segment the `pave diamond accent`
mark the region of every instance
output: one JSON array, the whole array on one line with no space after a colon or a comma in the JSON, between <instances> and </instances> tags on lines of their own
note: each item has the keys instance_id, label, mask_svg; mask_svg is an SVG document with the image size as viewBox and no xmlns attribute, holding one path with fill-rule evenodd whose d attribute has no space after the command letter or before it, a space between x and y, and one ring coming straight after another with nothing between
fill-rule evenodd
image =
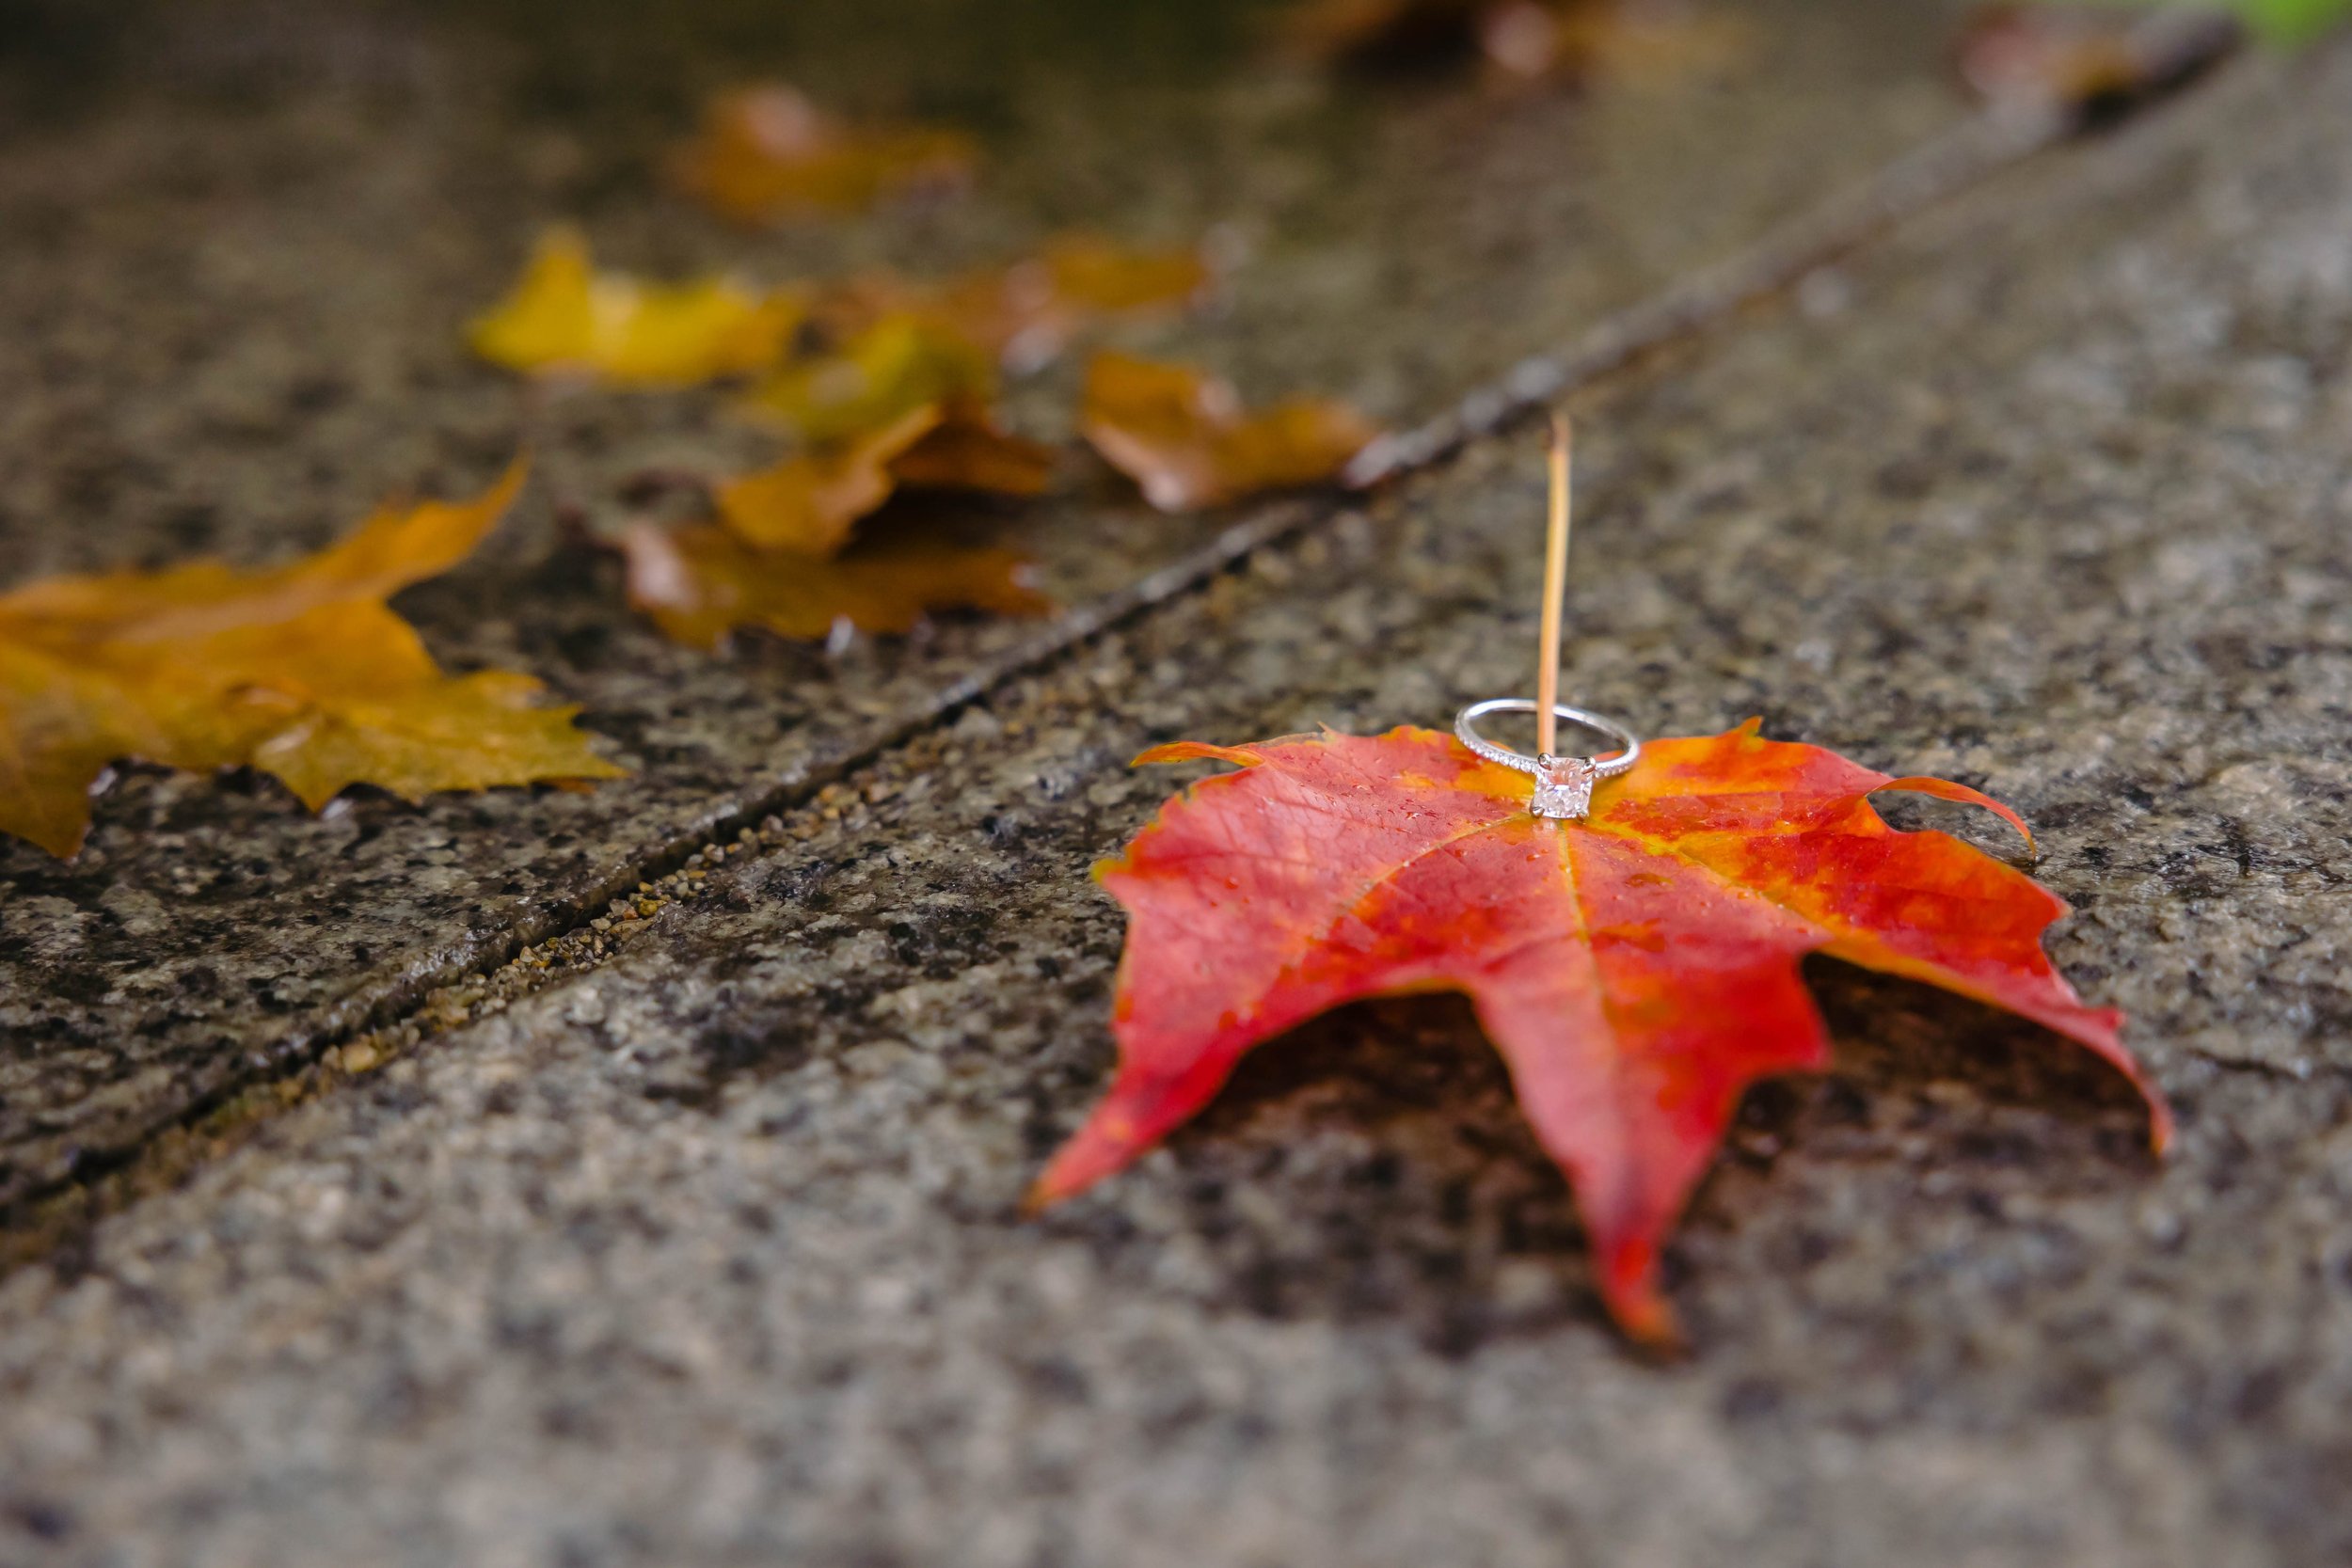
<instances>
[{"instance_id":1,"label":"pave diamond accent","mask_svg":"<svg viewBox=\"0 0 2352 1568\"><path fill-rule=\"evenodd\" d=\"M1529 809L1536 816L1550 818L1580 820L1588 816L1593 787L1598 773L1594 764L1586 758L1560 757L1547 754L1536 758L1535 784Z\"/></svg>"}]
</instances>

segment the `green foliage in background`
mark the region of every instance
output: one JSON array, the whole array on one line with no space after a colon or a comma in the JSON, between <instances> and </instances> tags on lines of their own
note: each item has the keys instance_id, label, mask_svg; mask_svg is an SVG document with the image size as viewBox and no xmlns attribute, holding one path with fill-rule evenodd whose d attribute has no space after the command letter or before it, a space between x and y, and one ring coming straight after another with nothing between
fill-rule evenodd
<instances>
[{"instance_id":1,"label":"green foliage in background","mask_svg":"<svg viewBox=\"0 0 2352 1568\"><path fill-rule=\"evenodd\" d=\"M2308 40L2336 23L2352 16L2352 0L2233 0L2233 7L2264 35L2293 43Z\"/></svg>"},{"instance_id":2,"label":"green foliage in background","mask_svg":"<svg viewBox=\"0 0 2352 1568\"><path fill-rule=\"evenodd\" d=\"M2134 4L2185 6L2206 9L2222 9L2235 13L2258 33L2274 41L2292 44L2308 41L2335 24L2352 17L2352 0L2129 0Z\"/></svg>"}]
</instances>

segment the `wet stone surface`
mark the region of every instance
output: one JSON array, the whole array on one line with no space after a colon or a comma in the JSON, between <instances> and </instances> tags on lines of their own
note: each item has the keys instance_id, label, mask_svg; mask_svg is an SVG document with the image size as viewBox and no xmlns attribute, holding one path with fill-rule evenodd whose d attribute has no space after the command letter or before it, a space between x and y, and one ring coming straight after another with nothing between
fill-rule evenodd
<instances>
[{"instance_id":1,"label":"wet stone surface","mask_svg":"<svg viewBox=\"0 0 2352 1568\"><path fill-rule=\"evenodd\" d=\"M587 794L511 790L408 805L361 788L314 820L266 778L190 779L129 766L102 796L90 846L72 866L0 843L0 1202L119 1155L211 1093L595 911L743 812L921 721L938 694L1041 634L1039 626L944 620L928 638L827 653L756 639L721 660L665 645L622 608L615 568L562 544L559 503L605 531L628 521L617 483L644 465L733 470L773 452L713 395L534 399L464 354L458 327L504 288L542 223L578 218L610 261L671 276L725 267L771 280L887 263L925 277L1004 261L1074 224L1138 242L1182 242L1221 226L1246 254L1219 316L1131 334L1131 346L1198 356L1235 375L1253 400L1309 390L1348 395L1383 419L1409 420L1738 246L1962 116L1943 71L1944 7L1761 0L1737 8L1749 41L1703 71L1493 98L1467 83L1332 84L1256 46L1264 8L1025 5L1014 20L978 8L780 7L765 23L724 5L551 15L533 0L485 7L293 8L228 2L125 8L121 26L74 22L75 57L112 63L106 89L60 101L29 73L1 74L0 232L0 580L210 552L254 563L323 544L395 491L469 492L529 443L540 480L480 559L400 600L447 666L520 668L547 680L637 773ZM847 109L971 122L990 152L979 188L964 202L751 237L722 229L660 190L654 168L704 87L769 69L834 93ZM1158 517L1075 456L1063 495L1027 513L970 522L1036 548L1050 590L1080 606L1200 546L1225 519ZM1039 436L1067 436L1070 367L1015 394L1015 414Z\"/></svg>"},{"instance_id":2,"label":"wet stone surface","mask_svg":"<svg viewBox=\"0 0 2352 1568\"><path fill-rule=\"evenodd\" d=\"M2078 907L2053 948L2089 994L2132 1013L2130 1037L2182 1115L2177 1152L2159 1166L2122 1085L2051 1037L1934 992L1824 965L1813 975L1839 1041L1835 1070L1753 1095L1670 1259L1693 1352L1669 1366L1633 1358L1600 1323L1563 1184L1529 1140L1463 1007L1438 998L1344 1010L1257 1054L1209 1115L1125 1176L1035 1222L1017 1196L1104 1081L1118 914L1085 877L1187 772L1123 767L1148 742L1445 721L1462 699L1518 688L1534 617L1518 586L1538 522L1540 468L1526 440L1497 440L1100 641L882 759L595 973L550 988L269 1124L248 1146L0 1286L0 1459L14 1554L34 1562L1162 1564L2305 1564L2352 1552L2352 1041L2344 1001L2352 564L2344 558L2352 377L2352 50L2247 65L2167 118L2014 176L1802 292L1806 305L1657 363L1577 405L1587 437L1572 691L1656 733L1694 733L1760 712L1771 733L1977 784L2021 808L2044 840L2038 874ZM1976 834L1989 826L1930 804L1909 817Z\"/></svg>"}]
</instances>

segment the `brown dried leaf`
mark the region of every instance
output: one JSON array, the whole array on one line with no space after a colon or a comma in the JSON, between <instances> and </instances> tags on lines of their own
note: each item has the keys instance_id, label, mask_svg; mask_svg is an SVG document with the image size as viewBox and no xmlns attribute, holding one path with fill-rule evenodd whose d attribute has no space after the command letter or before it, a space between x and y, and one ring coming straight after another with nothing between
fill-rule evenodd
<instances>
[{"instance_id":1,"label":"brown dried leaf","mask_svg":"<svg viewBox=\"0 0 2352 1568\"><path fill-rule=\"evenodd\" d=\"M834 290L815 307L816 318L850 337L894 319L916 322L972 345L1009 367L1033 370L1057 356L1073 337L1106 319L1132 317L1180 309L1203 297L1215 281L1216 272L1199 248L1140 250L1084 233L1057 238L1033 259L928 286L881 275L854 279Z\"/></svg>"},{"instance_id":2,"label":"brown dried leaf","mask_svg":"<svg viewBox=\"0 0 2352 1568\"><path fill-rule=\"evenodd\" d=\"M1082 413L1083 434L1105 459L1136 481L1152 506L1170 513L1218 504L1266 489L1314 483L1329 480L1379 432L1347 405L1329 400L1297 398L1254 415L1246 414L1232 386L1187 367L1104 352L1089 364Z\"/></svg>"},{"instance_id":3,"label":"brown dried leaf","mask_svg":"<svg viewBox=\"0 0 2352 1568\"><path fill-rule=\"evenodd\" d=\"M1034 497L1049 488L1059 459L1056 449L1003 431L983 407L970 404L946 404L940 423L890 463L890 473L903 487L971 490L1013 497Z\"/></svg>"},{"instance_id":4,"label":"brown dried leaf","mask_svg":"<svg viewBox=\"0 0 2352 1568\"><path fill-rule=\"evenodd\" d=\"M787 86L767 83L723 93L708 104L700 135L680 150L675 166L679 182L722 215L752 226L807 212L857 212L916 187L956 185L967 181L977 158L973 142L960 133L919 127L850 128L820 111L803 94Z\"/></svg>"},{"instance_id":5,"label":"brown dried leaf","mask_svg":"<svg viewBox=\"0 0 2352 1568\"><path fill-rule=\"evenodd\" d=\"M940 425L941 405L927 404L908 411L891 423L834 448L796 454L772 467L720 483L713 498L722 524L745 544L766 550L789 550L815 556L832 556L846 543L855 521L882 505L897 485L891 464Z\"/></svg>"},{"instance_id":6,"label":"brown dried leaf","mask_svg":"<svg viewBox=\"0 0 2352 1568\"><path fill-rule=\"evenodd\" d=\"M1055 453L1002 431L988 410L995 374L987 357L964 338L917 315L887 314L858 334L844 351L781 371L754 394L752 409L793 428L813 444L811 450L719 487L716 498L721 519L739 539L756 547L830 556L843 546L855 520L878 508L899 484L986 490L1021 496L1040 494L1050 482Z\"/></svg>"},{"instance_id":7,"label":"brown dried leaf","mask_svg":"<svg viewBox=\"0 0 2352 1568\"><path fill-rule=\"evenodd\" d=\"M1032 567L1009 550L954 546L902 537L830 559L793 552L755 550L720 527L696 526L671 531L640 525L623 537L630 601L676 642L716 651L737 626L758 626L790 639L822 640L843 620L866 632L904 633L935 610L961 608L1025 617L1049 613L1054 607L1030 582Z\"/></svg>"}]
</instances>

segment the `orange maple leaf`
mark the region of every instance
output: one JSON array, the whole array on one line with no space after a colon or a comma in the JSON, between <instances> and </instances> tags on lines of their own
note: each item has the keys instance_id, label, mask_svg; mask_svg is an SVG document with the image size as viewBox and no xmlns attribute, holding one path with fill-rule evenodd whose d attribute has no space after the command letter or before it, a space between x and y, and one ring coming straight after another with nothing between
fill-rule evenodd
<instances>
[{"instance_id":1,"label":"orange maple leaf","mask_svg":"<svg viewBox=\"0 0 2352 1568\"><path fill-rule=\"evenodd\" d=\"M1149 502L1164 512L1217 505L1261 490L1319 483L1333 477L1379 433L1375 427L1343 404L1323 399L1295 399L1254 414L1247 413L1231 385L1184 366L1103 352L1089 365L1081 414L1083 435L1107 461L1137 482Z\"/></svg>"},{"instance_id":2,"label":"orange maple leaf","mask_svg":"<svg viewBox=\"0 0 2352 1568\"><path fill-rule=\"evenodd\" d=\"M837 446L792 455L774 466L723 482L712 495L722 524L745 543L765 549L831 557L846 544L856 521L879 508L898 487L964 489L1032 497L1048 487L1056 462L1053 450L1002 431L979 404L960 400L918 405L882 427Z\"/></svg>"},{"instance_id":3,"label":"orange maple leaf","mask_svg":"<svg viewBox=\"0 0 2352 1568\"><path fill-rule=\"evenodd\" d=\"M716 651L737 626L758 626L790 639L822 640L843 622L867 632L906 633L933 610L972 609L1010 615L1050 613L1054 604L1033 585L1030 562L1003 548L961 546L903 535L833 557L750 546L722 527L694 526L670 531L639 525L622 537L630 602L676 642Z\"/></svg>"},{"instance_id":4,"label":"orange maple leaf","mask_svg":"<svg viewBox=\"0 0 2352 1568\"><path fill-rule=\"evenodd\" d=\"M787 289L759 293L723 277L659 285L593 267L585 242L576 230L556 228L542 237L521 277L503 301L468 326L469 341L480 356L510 370L540 375L576 375L619 386L675 388L768 369L781 358L806 309L802 297Z\"/></svg>"},{"instance_id":5,"label":"orange maple leaf","mask_svg":"<svg viewBox=\"0 0 2352 1568\"><path fill-rule=\"evenodd\" d=\"M699 135L680 150L674 165L678 182L724 217L754 226L803 212L855 212L914 187L960 184L968 179L977 155L969 138L956 132L921 127L850 127L827 115L798 90L776 83L733 89L711 100Z\"/></svg>"},{"instance_id":6,"label":"orange maple leaf","mask_svg":"<svg viewBox=\"0 0 2352 1568\"><path fill-rule=\"evenodd\" d=\"M846 543L855 521L882 505L897 485L890 466L938 427L941 416L938 404L923 404L909 410L886 425L834 448L795 454L772 466L720 483L711 495L722 524L747 545L816 556L832 556Z\"/></svg>"},{"instance_id":7,"label":"orange maple leaf","mask_svg":"<svg viewBox=\"0 0 2352 1568\"><path fill-rule=\"evenodd\" d=\"M1671 1339L1674 1321L1657 1285L1658 1253L1748 1085L1763 1075L1825 1067L1829 1043L1798 966L1813 951L1940 986L2028 1017L2084 1045L2124 1073L2148 1100L2157 1146L2169 1137L2169 1112L2118 1038L2120 1014L2085 1006L2046 958L2040 938L2067 907L2026 877L1943 832L1893 831L1869 804L1873 791L1900 788L1989 807L2024 832L2016 814L1964 785L1880 774L1820 748L1761 739L1754 721L1723 736L1648 742L1631 772L1598 785L1588 819L1554 822L1530 815L1531 778L1480 759L1449 736L1404 726L1375 739L1325 733L1230 748L1185 742L1147 751L1137 763L1215 758L1242 766L1178 796L1097 876L1131 917L1112 1016L1120 1064L1109 1092L1038 1181L1035 1202L1057 1200L1122 1167L1214 1098L1245 1051L1322 1011L1357 998L1441 989L1466 991L1506 1064L1538 1139L1571 1179L1611 1312L1638 1338Z\"/></svg>"},{"instance_id":8,"label":"orange maple leaf","mask_svg":"<svg viewBox=\"0 0 2352 1568\"><path fill-rule=\"evenodd\" d=\"M453 677L441 673L413 628L383 603L389 594L460 562L510 505L525 476L522 463L476 500L384 508L337 546L280 567L249 571L204 561L164 570L46 578L0 596L0 829L65 858L77 851L89 825L88 787L110 762L131 756L191 770L246 764L277 776L314 811L352 783L374 784L413 800L438 790L619 776L571 722L578 708L539 706L537 680L497 670Z\"/></svg>"},{"instance_id":9,"label":"orange maple leaf","mask_svg":"<svg viewBox=\"0 0 2352 1568\"><path fill-rule=\"evenodd\" d=\"M1035 370L1056 358L1073 337L1102 322L1163 313L1202 300L1216 282L1216 272L1200 247L1139 250L1083 231L1057 237L1031 259L933 284L911 282L885 275L870 275L836 284L812 307L815 319L850 337L892 319L913 320L976 347L1013 370Z\"/></svg>"}]
</instances>

